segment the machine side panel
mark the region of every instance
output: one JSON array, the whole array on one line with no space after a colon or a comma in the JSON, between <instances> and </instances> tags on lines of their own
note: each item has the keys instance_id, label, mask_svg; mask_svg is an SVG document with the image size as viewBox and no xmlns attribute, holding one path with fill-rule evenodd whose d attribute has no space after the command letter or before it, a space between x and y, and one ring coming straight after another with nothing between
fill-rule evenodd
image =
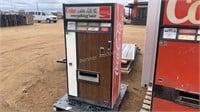
<instances>
[{"instance_id":1,"label":"machine side panel","mask_svg":"<svg viewBox=\"0 0 200 112\"><path fill-rule=\"evenodd\" d=\"M120 72L121 67L121 63L122 47L122 43L123 27L123 22L124 10L123 5L117 4L115 4L115 15L114 19L115 17L114 24L114 37L113 41L114 39L113 46L113 74L112 72L113 77L112 82L112 106L113 108L119 95L121 79L121 70Z\"/></svg>"},{"instance_id":2,"label":"machine side panel","mask_svg":"<svg viewBox=\"0 0 200 112\"><path fill-rule=\"evenodd\" d=\"M68 72L67 70L68 80L68 92L69 92L68 94L72 96L78 96L77 91L78 90L77 87L77 75L76 71L77 69L77 60L76 56L77 58L76 49L76 33L74 32L68 32L67 34L66 32L66 36L67 52L67 64Z\"/></svg>"}]
</instances>

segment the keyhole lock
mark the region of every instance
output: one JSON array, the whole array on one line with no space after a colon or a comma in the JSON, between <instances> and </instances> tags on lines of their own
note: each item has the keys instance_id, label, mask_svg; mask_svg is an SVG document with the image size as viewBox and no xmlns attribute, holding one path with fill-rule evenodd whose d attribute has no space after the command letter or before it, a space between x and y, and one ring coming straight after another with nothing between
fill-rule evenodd
<instances>
[{"instance_id":1,"label":"keyhole lock","mask_svg":"<svg viewBox=\"0 0 200 112\"><path fill-rule=\"evenodd\" d=\"M163 82L165 80L162 78L158 78L159 83L160 82Z\"/></svg>"},{"instance_id":2,"label":"keyhole lock","mask_svg":"<svg viewBox=\"0 0 200 112\"><path fill-rule=\"evenodd\" d=\"M72 66L72 63L70 61L69 66Z\"/></svg>"}]
</instances>

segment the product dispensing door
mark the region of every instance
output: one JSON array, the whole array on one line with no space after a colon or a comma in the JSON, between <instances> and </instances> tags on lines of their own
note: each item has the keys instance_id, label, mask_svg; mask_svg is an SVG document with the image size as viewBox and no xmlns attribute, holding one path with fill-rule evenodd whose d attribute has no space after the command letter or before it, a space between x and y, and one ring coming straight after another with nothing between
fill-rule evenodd
<instances>
[{"instance_id":1,"label":"product dispensing door","mask_svg":"<svg viewBox=\"0 0 200 112\"><path fill-rule=\"evenodd\" d=\"M160 22L158 47L157 52L156 67L154 81L153 94L152 111L199 111L200 105L200 54L200 0L162 0L161 13L161 17Z\"/></svg>"},{"instance_id":2,"label":"product dispensing door","mask_svg":"<svg viewBox=\"0 0 200 112\"><path fill-rule=\"evenodd\" d=\"M64 13L65 11L64 20L65 37L66 43L67 73L68 89L68 93L69 99L77 100L82 101L100 106L109 108L113 108L117 99L119 95L120 84L121 76L120 77L121 57L122 34L123 26L123 6L118 4L64 4Z\"/></svg>"}]
</instances>

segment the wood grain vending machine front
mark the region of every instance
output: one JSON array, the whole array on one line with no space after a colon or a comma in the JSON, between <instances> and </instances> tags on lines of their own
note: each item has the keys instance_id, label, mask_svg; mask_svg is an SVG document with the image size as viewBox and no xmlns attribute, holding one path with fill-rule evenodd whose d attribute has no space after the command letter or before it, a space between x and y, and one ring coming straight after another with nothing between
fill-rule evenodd
<instances>
[{"instance_id":1,"label":"wood grain vending machine front","mask_svg":"<svg viewBox=\"0 0 200 112\"><path fill-rule=\"evenodd\" d=\"M162 0L161 13L158 42L157 55L155 75L154 80L152 110L155 111L199 111L200 105L200 54L200 0Z\"/></svg>"},{"instance_id":2,"label":"wood grain vending machine front","mask_svg":"<svg viewBox=\"0 0 200 112\"><path fill-rule=\"evenodd\" d=\"M64 4L64 15L65 43L66 50L67 68L67 75L68 95L69 99L82 101L96 105L109 108L113 108L117 99L119 95L120 87L121 74L120 70L121 64L122 33L123 29L123 12L124 10L122 5L109 3L110 4Z\"/></svg>"}]
</instances>

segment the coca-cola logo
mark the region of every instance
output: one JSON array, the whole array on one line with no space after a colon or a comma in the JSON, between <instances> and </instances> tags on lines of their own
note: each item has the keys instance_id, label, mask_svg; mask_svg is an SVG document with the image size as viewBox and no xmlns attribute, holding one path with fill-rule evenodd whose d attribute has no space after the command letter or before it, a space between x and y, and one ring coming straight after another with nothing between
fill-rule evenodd
<instances>
[{"instance_id":1,"label":"coca-cola logo","mask_svg":"<svg viewBox=\"0 0 200 112\"><path fill-rule=\"evenodd\" d=\"M199 12L200 5L200 0L168 0L168 2L165 10L167 11L165 12L168 20L172 23L175 24L182 24L188 22L192 24L199 25L200 25L200 16L199 18L200 14L199 15L200 11ZM182 16L180 17L177 16L177 14L182 14ZM186 12L181 12L181 10L183 10Z\"/></svg>"},{"instance_id":2,"label":"coca-cola logo","mask_svg":"<svg viewBox=\"0 0 200 112\"><path fill-rule=\"evenodd\" d=\"M66 8L66 13L76 13L78 11L76 9L72 8Z\"/></svg>"}]
</instances>

